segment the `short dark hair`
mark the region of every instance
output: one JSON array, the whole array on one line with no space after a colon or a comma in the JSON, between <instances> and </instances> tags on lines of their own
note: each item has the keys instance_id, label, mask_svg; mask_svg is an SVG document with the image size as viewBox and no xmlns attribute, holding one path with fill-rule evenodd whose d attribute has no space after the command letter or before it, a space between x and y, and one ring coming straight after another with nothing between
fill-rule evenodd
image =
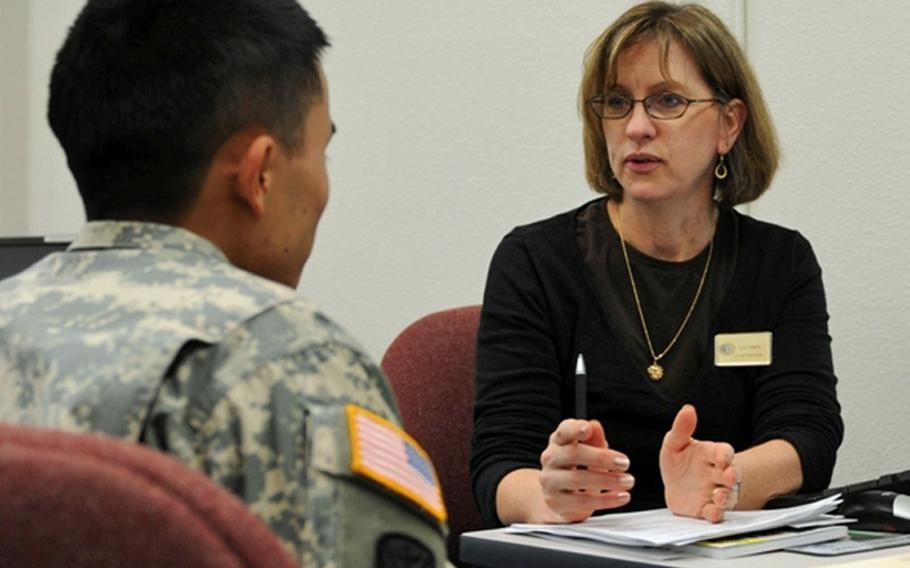
<instances>
[{"instance_id":1,"label":"short dark hair","mask_svg":"<svg viewBox=\"0 0 910 568\"><path fill-rule=\"evenodd\" d=\"M73 25L57 57L51 77L48 120L64 150L90 220L111 219L175 222L196 197L216 151L229 137L248 126L260 125L291 150L300 149L303 125L312 102L323 96L319 73L319 54L329 44L323 32L296 0L89 0Z\"/></svg>"}]
</instances>

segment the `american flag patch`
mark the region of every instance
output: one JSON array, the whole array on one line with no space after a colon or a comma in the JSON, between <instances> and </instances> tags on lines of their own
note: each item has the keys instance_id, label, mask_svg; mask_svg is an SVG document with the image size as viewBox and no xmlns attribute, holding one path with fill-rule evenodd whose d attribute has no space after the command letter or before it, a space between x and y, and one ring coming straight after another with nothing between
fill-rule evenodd
<instances>
[{"instance_id":1,"label":"american flag patch","mask_svg":"<svg viewBox=\"0 0 910 568\"><path fill-rule=\"evenodd\" d=\"M377 415L354 405L347 405L346 410L350 433L352 456L351 468L353 472L371 479L398 494L417 504L441 522L446 522L447 515L438 478L430 458L415 440L397 426Z\"/></svg>"}]
</instances>

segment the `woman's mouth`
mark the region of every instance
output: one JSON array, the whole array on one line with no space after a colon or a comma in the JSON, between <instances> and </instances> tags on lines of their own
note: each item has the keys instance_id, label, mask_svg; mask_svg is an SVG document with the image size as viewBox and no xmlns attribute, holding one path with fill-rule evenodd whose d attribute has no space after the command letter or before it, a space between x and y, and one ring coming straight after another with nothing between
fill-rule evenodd
<instances>
[{"instance_id":1,"label":"woman's mouth","mask_svg":"<svg viewBox=\"0 0 910 568\"><path fill-rule=\"evenodd\" d=\"M625 163L627 168L636 173L646 173L651 171L660 165L660 159L654 155L641 153L637 153L626 156Z\"/></svg>"}]
</instances>

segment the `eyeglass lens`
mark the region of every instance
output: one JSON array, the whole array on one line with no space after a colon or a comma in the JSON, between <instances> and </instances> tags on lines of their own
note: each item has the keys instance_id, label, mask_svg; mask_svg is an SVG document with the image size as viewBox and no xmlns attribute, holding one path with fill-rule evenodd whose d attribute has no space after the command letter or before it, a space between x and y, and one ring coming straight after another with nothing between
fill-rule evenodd
<instances>
[{"instance_id":1,"label":"eyeglass lens","mask_svg":"<svg viewBox=\"0 0 910 568\"><path fill-rule=\"evenodd\" d=\"M657 93L645 97L642 101L646 111L652 118L665 119L679 118L683 114L689 105L690 101L683 97L674 93ZM623 118L631 112L634 103L638 101L617 93L607 93L601 96L592 98L592 106L595 113L604 118Z\"/></svg>"}]
</instances>

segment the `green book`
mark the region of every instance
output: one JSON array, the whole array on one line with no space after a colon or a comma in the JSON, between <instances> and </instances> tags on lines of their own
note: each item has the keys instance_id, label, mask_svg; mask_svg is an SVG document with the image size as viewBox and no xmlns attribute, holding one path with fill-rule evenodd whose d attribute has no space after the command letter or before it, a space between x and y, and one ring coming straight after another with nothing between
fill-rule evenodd
<instances>
[{"instance_id":1,"label":"green book","mask_svg":"<svg viewBox=\"0 0 910 568\"><path fill-rule=\"evenodd\" d=\"M748 533L715 539L702 541L682 546L680 549L697 555L721 559L741 557L791 547L846 538L848 534L847 526L841 525L829 525L827 526L798 529L787 527L765 531Z\"/></svg>"}]
</instances>

